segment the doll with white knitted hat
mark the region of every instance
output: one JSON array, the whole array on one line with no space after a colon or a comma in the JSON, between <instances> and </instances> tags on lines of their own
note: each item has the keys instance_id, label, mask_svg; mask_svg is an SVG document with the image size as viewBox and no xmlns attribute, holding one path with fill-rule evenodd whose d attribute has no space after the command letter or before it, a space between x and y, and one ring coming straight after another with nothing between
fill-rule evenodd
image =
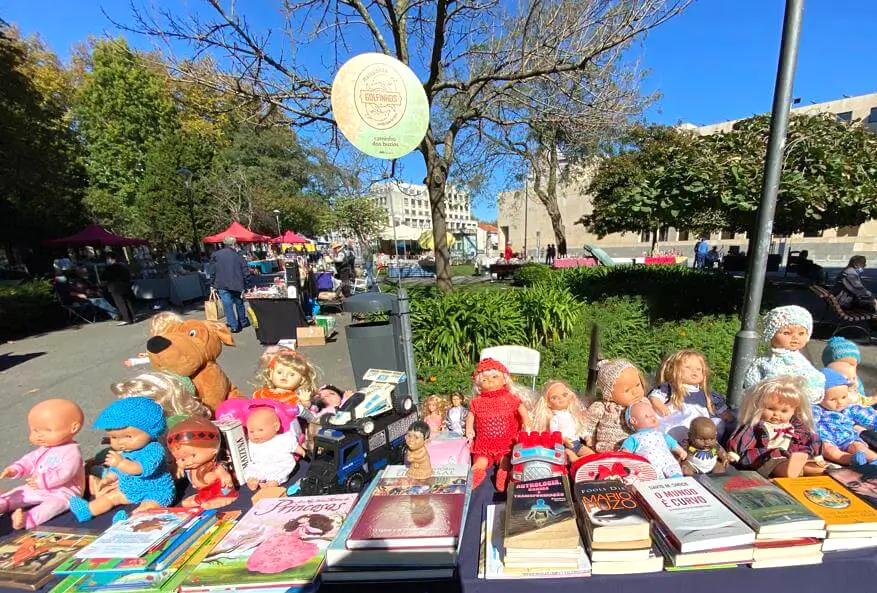
<instances>
[{"instance_id":1,"label":"doll with white knitted hat","mask_svg":"<svg viewBox=\"0 0 877 593\"><path fill-rule=\"evenodd\" d=\"M746 372L743 385L744 389L750 389L764 379L782 376L800 376L806 380L806 395L811 404L817 404L822 400L825 382L824 376L807 359L801 352L809 341L812 333L813 323L811 314L803 307L793 305L774 308L764 316L763 340L769 343L771 348L768 354L755 359Z\"/></svg>"},{"instance_id":2,"label":"doll with white knitted hat","mask_svg":"<svg viewBox=\"0 0 877 593\"><path fill-rule=\"evenodd\" d=\"M588 407L586 420L582 432L585 445L599 453L615 450L631 433L629 426L625 423L624 416L626 408L644 398L645 388L642 374L634 364L624 359L608 359L598 362L597 384L600 391L601 400L593 403Z\"/></svg>"}]
</instances>

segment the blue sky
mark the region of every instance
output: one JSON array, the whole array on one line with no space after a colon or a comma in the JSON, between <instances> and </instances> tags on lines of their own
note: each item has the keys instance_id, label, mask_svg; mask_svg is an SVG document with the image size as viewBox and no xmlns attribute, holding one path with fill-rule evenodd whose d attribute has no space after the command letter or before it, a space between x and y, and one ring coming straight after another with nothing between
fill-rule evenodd
<instances>
[{"instance_id":1,"label":"blue sky","mask_svg":"<svg viewBox=\"0 0 877 593\"><path fill-rule=\"evenodd\" d=\"M769 111L774 85L784 4L783 0L697 0L686 12L646 37L641 44L642 65L650 71L644 90L661 92L662 97L646 114L648 121L670 124L685 121L700 125ZM877 91L877 7L872 0L810 0L806 4L795 90L803 105ZM101 11L102 4L113 18L123 22L128 19L127 2L106 0L0 0L0 17L19 26L26 34L37 32L65 59L72 45L90 36L117 33ZM240 5L253 11L254 24L271 24L275 3L271 0L248 0ZM423 173L417 157L407 157L404 170L409 181L421 183ZM487 220L496 216L493 199L475 204L476 215ZM154 0L158 3L191 8L198 5L198 0ZM145 40L133 40L134 46L147 47Z\"/></svg>"}]
</instances>

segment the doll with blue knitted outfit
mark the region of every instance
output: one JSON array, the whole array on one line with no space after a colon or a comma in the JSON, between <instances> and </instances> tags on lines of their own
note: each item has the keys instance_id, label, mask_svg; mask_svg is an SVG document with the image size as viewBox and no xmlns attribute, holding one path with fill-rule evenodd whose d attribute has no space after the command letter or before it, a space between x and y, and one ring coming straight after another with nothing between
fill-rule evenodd
<instances>
[{"instance_id":1,"label":"doll with blue knitted outfit","mask_svg":"<svg viewBox=\"0 0 877 593\"><path fill-rule=\"evenodd\" d=\"M764 379L785 376L799 376L805 379L806 385L804 394L810 403L814 405L821 401L824 389L824 377L807 359L801 352L809 341L813 327L812 315L803 307L792 305L774 308L765 315L763 325L763 340L770 344L771 350L767 355L756 358L751 364L744 377L743 388L749 390Z\"/></svg>"},{"instance_id":2,"label":"doll with blue knitted outfit","mask_svg":"<svg viewBox=\"0 0 877 593\"><path fill-rule=\"evenodd\" d=\"M834 369L824 368L822 372L825 378L825 389L823 398L819 405L813 407L814 420L817 431L824 444L824 456L829 461L845 465L862 465L866 463L877 463L877 455L860 436L862 429L877 429L877 411L872 408L851 403L851 395L855 388L846 377Z\"/></svg>"},{"instance_id":3,"label":"doll with blue knitted outfit","mask_svg":"<svg viewBox=\"0 0 877 593\"><path fill-rule=\"evenodd\" d=\"M672 436L666 434L659 429L660 422L654 409L648 400L641 400L630 405L625 412L625 421L635 432L626 438L621 445L621 450L645 457L657 472L658 479L680 477L684 474L678 460L686 460L687 453Z\"/></svg>"},{"instance_id":4,"label":"doll with blue knitted outfit","mask_svg":"<svg viewBox=\"0 0 877 593\"><path fill-rule=\"evenodd\" d=\"M70 500L70 510L81 523L119 506L130 504L139 504L137 510L168 506L172 503L175 495L174 481L166 466L164 448L159 441L166 428L163 408L152 400L144 397L132 397L115 401L101 412L93 424L94 428L107 431L111 450L107 453L104 463L106 469L100 483L101 491L90 503L79 496Z\"/></svg>"},{"instance_id":5,"label":"doll with blue knitted outfit","mask_svg":"<svg viewBox=\"0 0 877 593\"><path fill-rule=\"evenodd\" d=\"M877 403L877 398L868 395L860 378L857 373L858 367L861 362L861 353L858 345L846 338L836 335L828 340L822 352L822 361L824 366L838 371L850 379L854 379L856 387L855 393L851 393L851 398L854 403L867 406Z\"/></svg>"}]
</instances>

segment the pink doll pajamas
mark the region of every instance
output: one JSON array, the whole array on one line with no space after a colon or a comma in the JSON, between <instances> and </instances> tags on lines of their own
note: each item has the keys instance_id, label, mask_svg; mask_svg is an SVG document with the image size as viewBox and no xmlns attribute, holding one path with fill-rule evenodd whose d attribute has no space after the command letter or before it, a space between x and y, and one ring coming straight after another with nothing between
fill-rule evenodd
<instances>
[{"instance_id":1,"label":"pink doll pajamas","mask_svg":"<svg viewBox=\"0 0 877 593\"><path fill-rule=\"evenodd\" d=\"M0 513L7 513L19 508L32 507L25 512L26 529L33 528L66 511L71 497L82 495L84 490L84 475L83 462L78 444L72 443L53 447L40 447L29 453L9 466L17 471L16 478L33 478L36 483L36 488L26 485L19 486L0 495Z\"/></svg>"}]
</instances>

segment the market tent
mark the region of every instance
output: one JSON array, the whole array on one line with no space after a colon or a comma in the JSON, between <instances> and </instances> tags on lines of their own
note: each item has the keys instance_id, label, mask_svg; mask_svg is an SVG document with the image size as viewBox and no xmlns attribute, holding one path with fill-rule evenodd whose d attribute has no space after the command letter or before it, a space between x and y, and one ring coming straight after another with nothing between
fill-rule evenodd
<instances>
[{"instance_id":1,"label":"market tent","mask_svg":"<svg viewBox=\"0 0 877 593\"><path fill-rule=\"evenodd\" d=\"M394 233L394 227L390 226L386 227L380 234L380 238L384 240L391 240L395 239L401 241L416 241L420 236L423 231L422 229L417 229L404 224L401 224L395 227L395 236Z\"/></svg>"},{"instance_id":2,"label":"market tent","mask_svg":"<svg viewBox=\"0 0 877 593\"><path fill-rule=\"evenodd\" d=\"M292 231L286 230L281 236L270 239L269 243L276 244L300 244L309 243L308 239Z\"/></svg>"},{"instance_id":3,"label":"market tent","mask_svg":"<svg viewBox=\"0 0 877 593\"><path fill-rule=\"evenodd\" d=\"M46 241L44 245L55 246L95 246L102 247L107 246L120 247L138 245L144 245L149 242L143 239L125 237L117 235L108 231L99 225L93 224L73 235L66 237Z\"/></svg>"},{"instance_id":4,"label":"market tent","mask_svg":"<svg viewBox=\"0 0 877 593\"><path fill-rule=\"evenodd\" d=\"M235 238L240 243L245 243L266 242L270 240L270 237L258 234L248 229L235 220L228 228L223 231L207 237L203 239L203 243L221 243L225 238L230 236Z\"/></svg>"},{"instance_id":5,"label":"market tent","mask_svg":"<svg viewBox=\"0 0 877 593\"><path fill-rule=\"evenodd\" d=\"M418 243L421 248L428 250L434 249L434 240L433 231L430 229L422 232L418 239ZM452 233L448 232L446 234L447 247L449 247L454 244L456 239Z\"/></svg>"}]
</instances>

